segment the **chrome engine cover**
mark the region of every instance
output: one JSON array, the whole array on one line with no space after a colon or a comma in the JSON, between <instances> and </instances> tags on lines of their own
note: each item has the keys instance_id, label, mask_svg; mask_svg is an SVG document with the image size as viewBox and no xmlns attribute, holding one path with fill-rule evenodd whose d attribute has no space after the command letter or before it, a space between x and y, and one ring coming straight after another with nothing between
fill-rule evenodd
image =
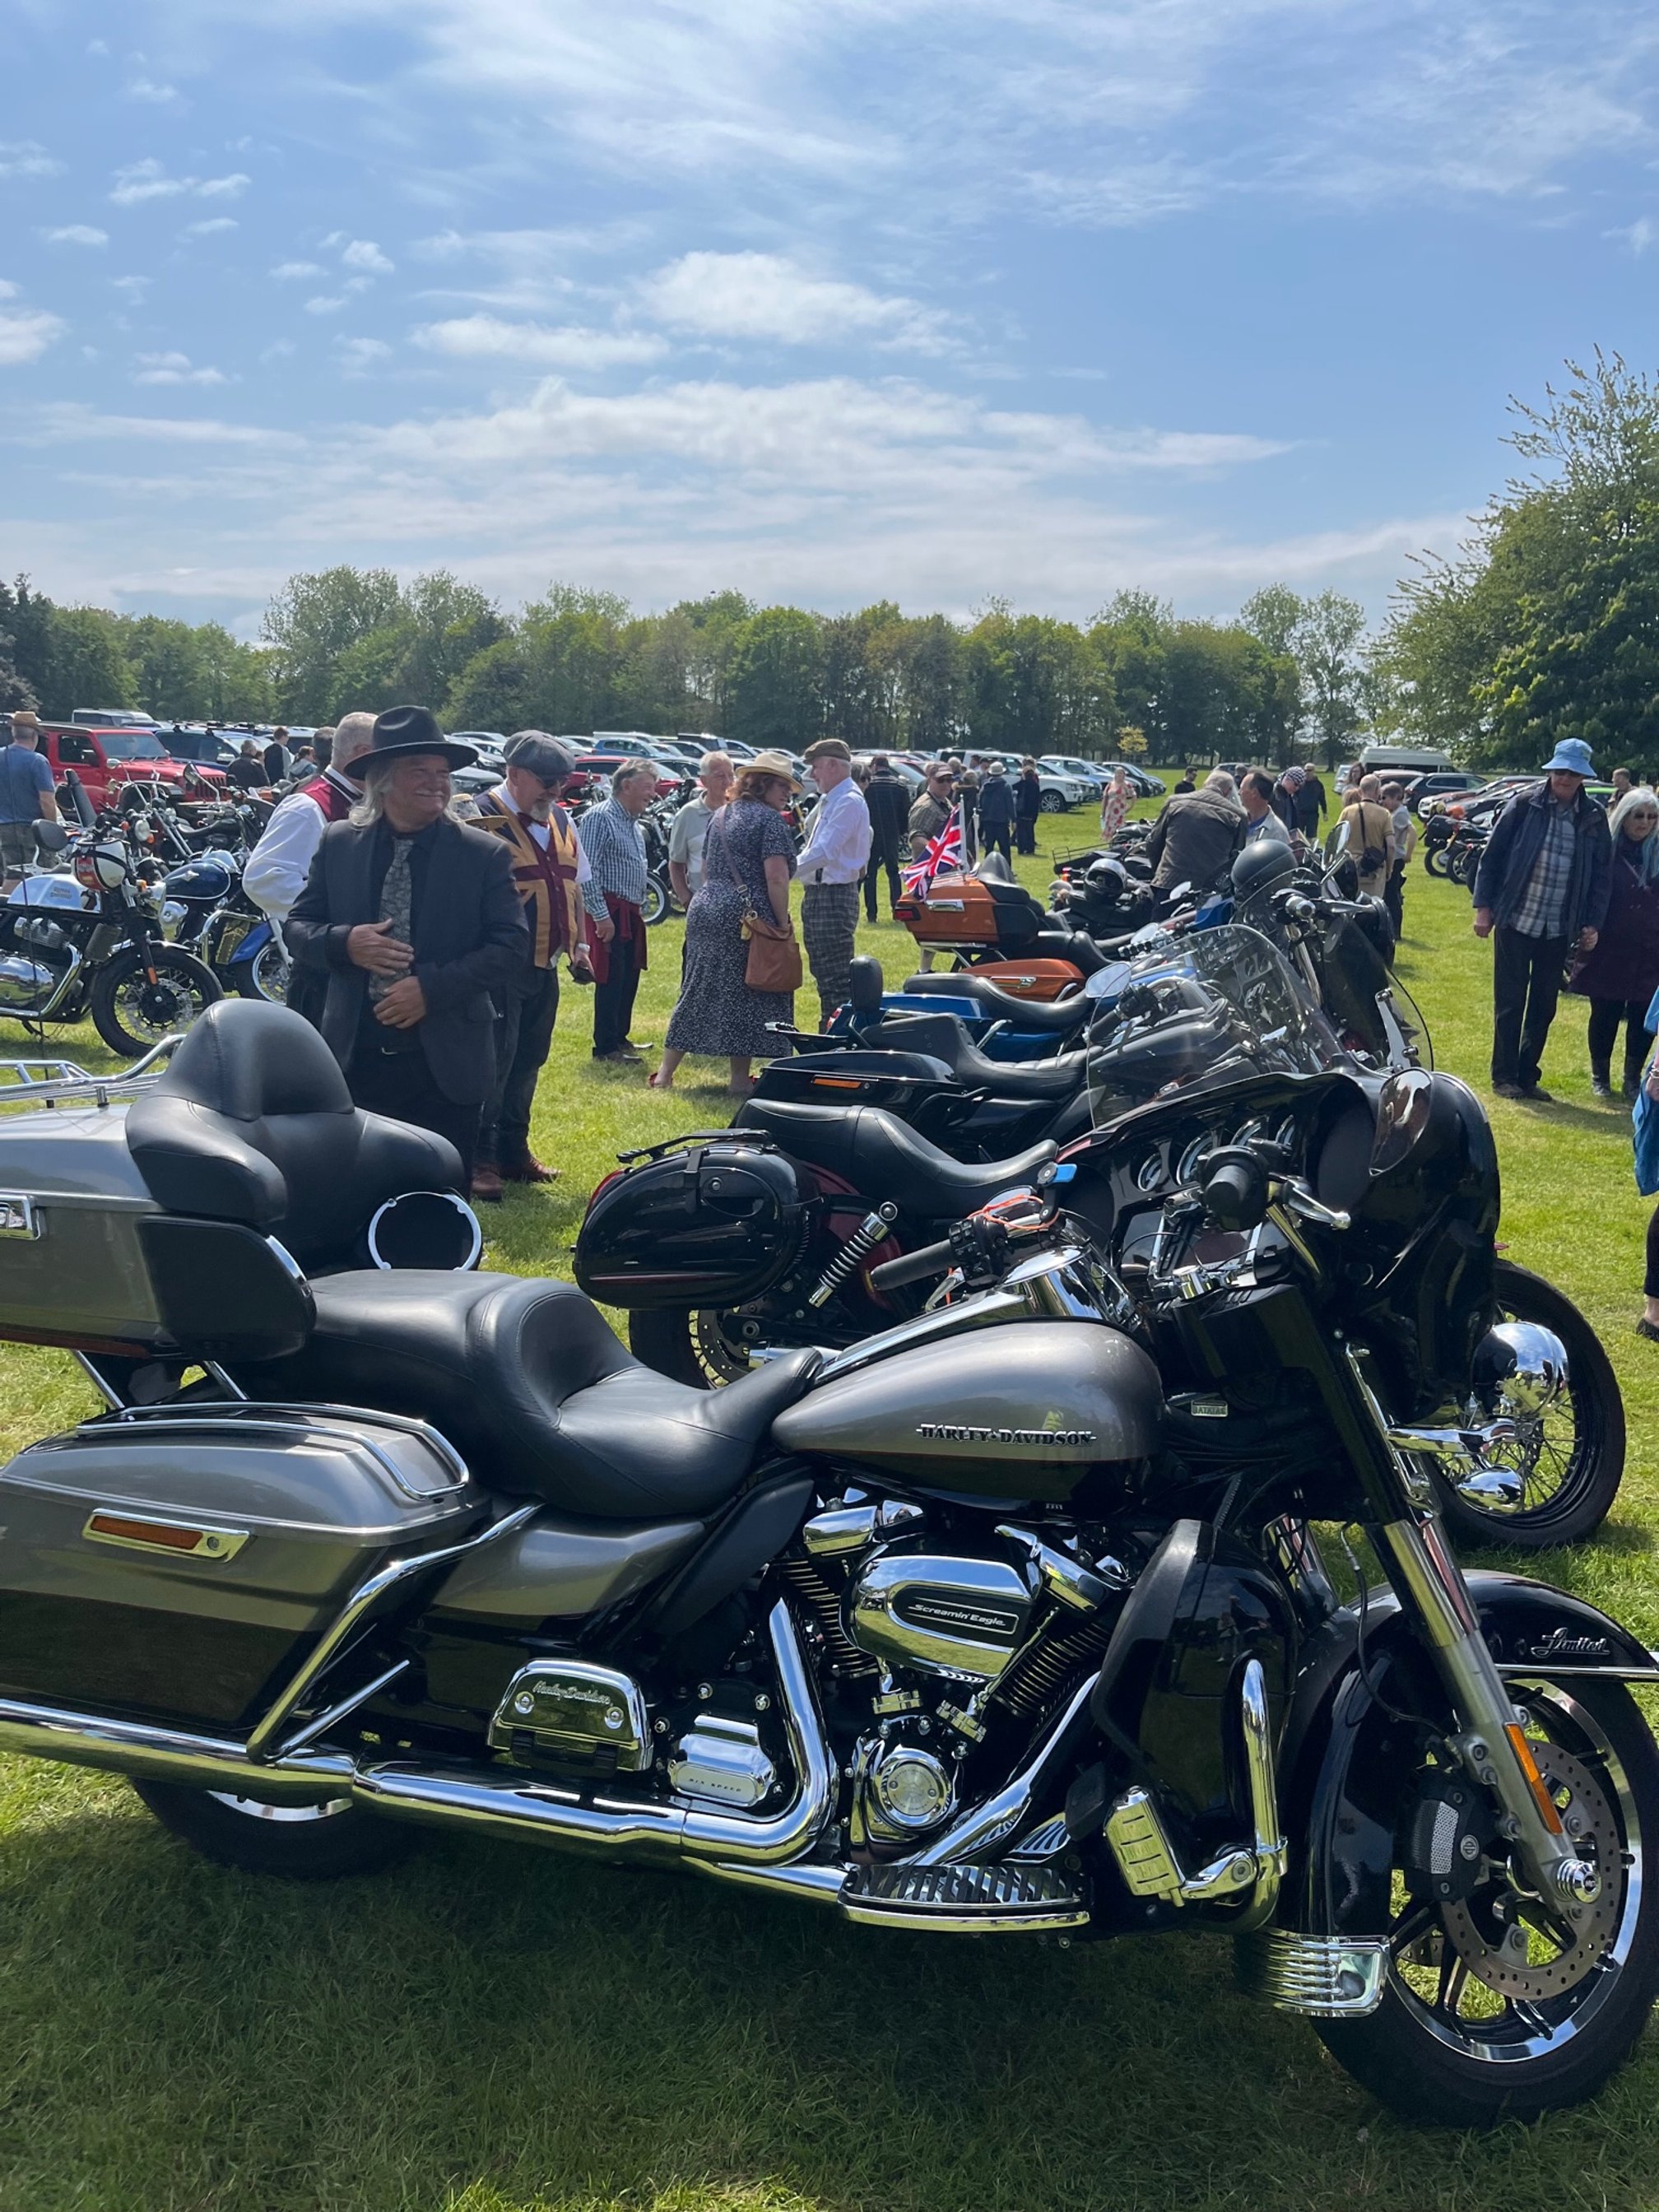
<instances>
[{"instance_id":1,"label":"chrome engine cover","mask_svg":"<svg viewBox=\"0 0 1659 2212\"><path fill-rule=\"evenodd\" d=\"M61 981L63 971L16 954L0 957L0 1006L18 1011L29 1011L46 1004Z\"/></svg>"},{"instance_id":2,"label":"chrome engine cover","mask_svg":"<svg viewBox=\"0 0 1659 2212\"><path fill-rule=\"evenodd\" d=\"M939 1827L956 1808L956 1783L948 1767L931 1753L909 1742L866 1738L860 1745L853 1765L854 1799L852 1832L856 1844L908 1843Z\"/></svg>"},{"instance_id":3,"label":"chrome engine cover","mask_svg":"<svg viewBox=\"0 0 1659 2212\"><path fill-rule=\"evenodd\" d=\"M487 1732L490 1748L520 1764L588 1767L602 1773L644 1771L653 1763L653 1741L644 1697L636 1681L617 1669L572 1659L533 1661L520 1669L509 1683Z\"/></svg>"},{"instance_id":4,"label":"chrome engine cover","mask_svg":"<svg viewBox=\"0 0 1659 2212\"><path fill-rule=\"evenodd\" d=\"M989 1683L999 1676L1026 1639L1036 1596L1034 1571L999 1559L889 1550L869 1558L854 1578L846 1600L846 1632L854 1644L887 1664L963 1680Z\"/></svg>"},{"instance_id":5,"label":"chrome engine cover","mask_svg":"<svg viewBox=\"0 0 1659 2212\"><path fill-rule=\"evenodd\" d=\"M758 1729L752 1723L704 1713L678 1742L669 1759L667 1774L678 1795L746 1809L760 1804L772 1790L778 1778L775 1765L762 1745Z\"/></svg>"}]
</instances>

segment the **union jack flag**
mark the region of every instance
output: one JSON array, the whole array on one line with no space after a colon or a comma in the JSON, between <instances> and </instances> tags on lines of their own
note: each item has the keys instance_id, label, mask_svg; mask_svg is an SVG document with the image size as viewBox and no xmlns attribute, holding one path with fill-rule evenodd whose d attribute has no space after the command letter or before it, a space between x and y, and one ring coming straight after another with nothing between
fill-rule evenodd
<instances>
[{"instance_id":1,"label":"union jack flag","mask_svg":"<svg viewBox=\"0 0 1659 2212\"><path fill-rule=\"evenodd\" d=\"M910 895L925 895L939 872L959 868L963 861L960 808L954 806L940 832L931 840L921 857L902 873L902 891Z\"/></svg>"}]
</instances>

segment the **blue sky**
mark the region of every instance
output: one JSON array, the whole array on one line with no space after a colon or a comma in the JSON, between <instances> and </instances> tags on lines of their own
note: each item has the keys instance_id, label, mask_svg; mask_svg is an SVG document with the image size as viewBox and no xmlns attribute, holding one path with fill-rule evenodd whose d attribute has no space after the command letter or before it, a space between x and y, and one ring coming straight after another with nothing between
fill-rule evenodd
<instances>
[{"instance_id":1,"label":"blue sky","mask_svg":"<svg viewBox=\"0 0 1659 2212\"><path fill-rule=\"evenodd\" d=\"M1446 547L1505 469L1505 405L1596 344L1653 363L1659 259L1659 17L1601 0L480 0L11 1L0 28L0 562L61 597L226 621L251 635L266 594L289 570L341 561L455 568L514 604L558 578L621 591L644 607L724 586L832 610L883 597L960 614L990 595L1084 618L1121 585L1154 588L1188 613L1225 613L1263 581L1349 590L1377 612L1414 548Z\"/></svg>"}]
</instances>

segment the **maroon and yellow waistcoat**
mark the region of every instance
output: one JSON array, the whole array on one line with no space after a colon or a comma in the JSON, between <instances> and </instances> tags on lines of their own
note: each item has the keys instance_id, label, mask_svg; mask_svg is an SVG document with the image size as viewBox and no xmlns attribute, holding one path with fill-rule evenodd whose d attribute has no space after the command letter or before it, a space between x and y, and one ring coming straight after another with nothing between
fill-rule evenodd
<instances>
[{"instance_id":1,"label":"maroon and yellow waistcoat","mask_svg":"<svg viewBox=\"0 0 1659 2212\"><path fill-rule=\"evenodd\" d=\"M572 952L581 942L585 910L576 877L579 848L573 828L562 809L556 805L550 814L548 846L545 852L530 835L518 814L493 791L478 799L472 825L501 837L512 849L512 878L526 906L526 918L531 931L533 964L540 969L551 965L561 953Z\"/></svg>"}]
</instances>

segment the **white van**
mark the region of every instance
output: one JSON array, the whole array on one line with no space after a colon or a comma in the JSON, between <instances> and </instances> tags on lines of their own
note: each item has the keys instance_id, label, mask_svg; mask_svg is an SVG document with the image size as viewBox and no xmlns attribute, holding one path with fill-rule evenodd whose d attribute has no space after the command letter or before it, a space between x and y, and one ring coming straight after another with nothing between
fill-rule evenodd
<instances>
[{"instance_id":1,"label":"white van","mask_svg":"<svg viewBox=\"0 0 1659 2212\"><path fill-rule=\"evenodd\" d=\"M1453 769L1455 764L1445 750L1431 747L1417 748L1373 743L1363 748L1359 758L1363 772L1397 771L1413 775Z\"/></svg>"}]
</instances>

